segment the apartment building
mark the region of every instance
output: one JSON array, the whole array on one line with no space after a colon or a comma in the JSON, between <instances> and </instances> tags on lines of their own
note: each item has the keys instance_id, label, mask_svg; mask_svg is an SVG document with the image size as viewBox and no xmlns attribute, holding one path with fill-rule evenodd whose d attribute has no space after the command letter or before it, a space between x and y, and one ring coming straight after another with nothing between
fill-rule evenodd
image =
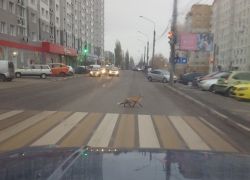
<instances>
[{"instance_id":1,"label":"apartment building","mask_svg":"<svg viewBox=\"0 0 250 180\"><path fill-rule=\"evenodd\" d=\"M47 64L53 62L60 62L71 65L75 65L80 64L80 60L83 60L83 49L86 43L88 47L87 60L96 63L100 60L104 59L104 0L0 0L0 59L8 59L14 62L15 67L19 67L31 64Z\"/></svg>"},{"instance_id":2,"label":"apartment building","mask_svg":"<svg viewBox=\"0 0 250 180\"><path fill-rule=\"evenodd\" d=\"M187 14L185 19L186 33L203 34L207 34L211 33L211 26L210 22L212 13L212 6L204 4L194 4L191 9ZM209 66L210 52L204 51L189 51L185 53L188 59L188 63L187 68L188 66L187 72L194 72L192 71L208 73L207 72L209 71Z\"/></svg>"},{"instance_id":3,"label":"apartment building","mask_svg":"<svg viewBox=\"0 0 250 180\"><path fill-rule=\"evenodd\" d=\"M214 35L215 39L214 43L216 46L215 52L212 52L210 56L214 59L214 65L210 63L210 73L214 69L231 70L250 71L250 32L249 28L250 22L250 1L244 0L236 0L238 1L227 0L219 1L215 0L213 5L212 28L212 32Z\"/></svg>"}]
</instances>

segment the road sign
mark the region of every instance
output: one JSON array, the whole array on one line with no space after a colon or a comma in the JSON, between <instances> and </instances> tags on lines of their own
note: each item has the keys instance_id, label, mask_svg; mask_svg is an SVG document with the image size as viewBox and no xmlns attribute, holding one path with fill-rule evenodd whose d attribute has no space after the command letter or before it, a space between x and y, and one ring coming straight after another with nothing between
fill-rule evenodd
<instances>
[{"instance_id":1,"label":"road sign","mask_svg":"<svg viewBox=\"0 0 250 180\"><path fill-rule=\"evenodd\" d=\"M176 64L187 64L187 58L183 57L179 57L179 58ZM169 63L171 60L171 58L169 58Z\"/></svg>"}]
</instances>

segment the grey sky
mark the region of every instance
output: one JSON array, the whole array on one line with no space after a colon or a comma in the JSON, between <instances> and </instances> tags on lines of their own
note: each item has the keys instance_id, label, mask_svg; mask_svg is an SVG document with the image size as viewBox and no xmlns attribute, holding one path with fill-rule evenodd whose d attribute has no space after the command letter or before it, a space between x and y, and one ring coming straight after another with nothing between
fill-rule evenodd
<instances>
[{"instance_id":1,"label":"grey sky","mask_svg":"<svg viewBox=\"0 0 250 180\"><path fill-rule=\"evenodd\" d=\"M139 39L146 42L147 41L147 37L137 32L139 31L143 32L149 36L149 57L152 58L153 40L153 23L144 19L139 17L140 15L150 19L155 22L156 26L156 40L164 32L171 18L173 9L173 0L105 0L105 50L114 51L116 39L120 40L123 49L125 52L128 48L130 55L134 58L136 63L139 62L139 56L144 53L144 43L137 40ZM155 53L162 53L165 57L169 57L169 53L170 51L168 41L167 32L164 37L156 41L156 48ZM183 9L191 0L179 0L179 11ZM207 4L212 4L213 0L196 0L195 2L199 2ZM179 17L179 20L185 20L183 15Z\"/></svg>"}]
</instances>

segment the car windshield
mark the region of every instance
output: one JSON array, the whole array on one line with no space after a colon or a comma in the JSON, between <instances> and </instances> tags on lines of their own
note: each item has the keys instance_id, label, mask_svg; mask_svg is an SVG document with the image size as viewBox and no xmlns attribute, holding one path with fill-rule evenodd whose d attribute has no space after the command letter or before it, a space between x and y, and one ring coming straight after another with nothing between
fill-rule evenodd
<instances>
[{"instance_id":1,"label":"car windshield","mask_svg":"<svg viewBox=\"0 0 250 180\"><path fill-rule=\"evenodd\" d=\"M250 180L249 164L250 158L250 0L0 0L0 179L45 179L60 166L65 159L69 158L55 174L62 179L136 179L229 180ZM65 156L61 149L74 151L93 147L93 154L108 153L93 160L82 151L74 156ZM240 169L238 161L226 161L227 155L211 159L209 154L228 153L240 156L245 161L244 170ZM42 152L47 148L60 153L48 158L35 159L32 153L27 154L26 151L37 149ZM173 157L165 152L170 150L195 153L189 156L181 155ZM134 151L141 153L142 157L133 156L134 162L127 162L125 157L132 155ZM69 166L75 161L75 157L85 161L78 162L78 170ZM204 155L200 160L193 160L196 153ZM224 172L221 176L211 176L211 172L217 173ZM79 170L84 176L72 176ZM109 177L111 171L120 175L114 177ZM67 169L66 178L60 175ZM162 156L152 155L164 151ZM125 155L118 154L122 150L126 151ZM145 154L140 150L151 150ZM22 152L12 154L16 149ZM173 171L174 178L169 178ZM18 166L12 158L19 162ZM33 173L29 177L26 172ZM240 173L246 175L237 177ZM191 168L192 162L196 167ZM218 165L211 164L218 161ZM159 178L158 174L165 175ZM95 174L89 178L89 174Z\"/></svg>"}]
</instances>

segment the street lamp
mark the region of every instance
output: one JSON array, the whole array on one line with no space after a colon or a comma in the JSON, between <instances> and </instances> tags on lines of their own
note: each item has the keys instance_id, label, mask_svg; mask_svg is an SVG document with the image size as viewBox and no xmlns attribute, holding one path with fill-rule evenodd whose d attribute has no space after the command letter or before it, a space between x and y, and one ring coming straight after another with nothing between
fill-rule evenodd
<instances>
[{"instance_id":1,"label":"street lamp","mask_svg":"<svg viewBox=\"0 0 250 180\"><path fill-rule=\"evenodd\" d=\"M149 53L149 36L146 34L141 32L141 31L137 31L140 33L146 36L147 36L148 39L147 44L147 69L148 67ZM142 40L137 39L140 41ZM144 59L145 59L145 58L144 57Z\"/></svg>"},{"instance_id":2,"label":"street lamp","mask_svg":"<svg viewBox=\"0 0 250 180\"><path fill-rule=\"evenodd\" d=\"M153 63L154 59L155 47L155 35L156 37L155 25L154 21L151 20L142 16L139 17L142 18L143 18L153 23L154 25L154 31L153 35L154 33L153 44L153 48L152 61L152 71L153 69Z\"/></svg>"},{"instance_id":3,"label":"street lamp","mask_svg":"<svg viewBox=\"0 0 250 180\"><path fill-rule=\"evenodd\" d=\"M145 69L145 63L146 49L146 42L139 39L137 40L140 41L144 43L145 44L144 51L144 71Z\"/></svg>"}]
</instances>

